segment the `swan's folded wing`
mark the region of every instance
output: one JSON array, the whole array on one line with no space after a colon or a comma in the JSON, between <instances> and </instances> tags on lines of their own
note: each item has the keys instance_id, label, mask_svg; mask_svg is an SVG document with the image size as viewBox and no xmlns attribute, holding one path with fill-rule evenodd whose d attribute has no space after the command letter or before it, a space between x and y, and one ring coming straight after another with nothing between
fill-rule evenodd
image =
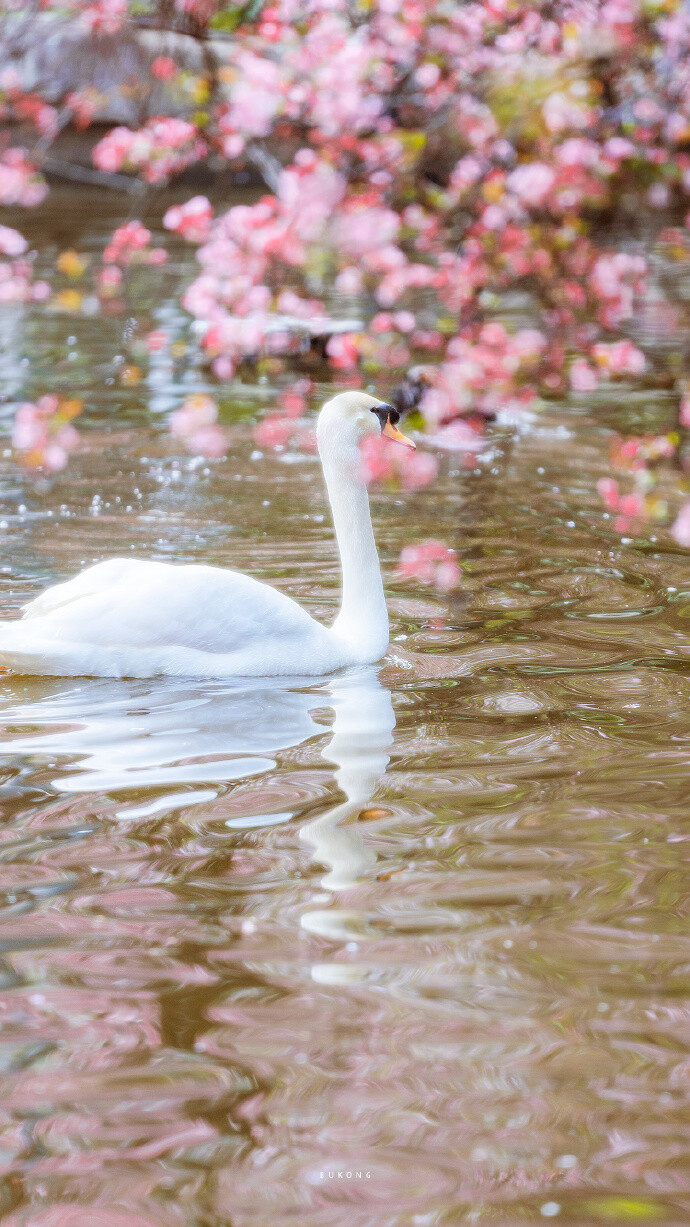
<instances>
[{"instance_id":1,"label":"swan's folded wing","mask_svg":"<svg viewBox=\"0 0 690 1227\"><path fill-rule=\"evenodd\" d=\"M316 626L311 617L286 595L242 573L201 565L179 566L122 559L96 565L73 580L49 590L30 605L25 614L39 632L59 641L90 645L145 648L183 647L211 653L228 653L248 647L251 643L287 641Z\"/></svg>"},{"instance_id":2,"label":"swan's folded wing","mask_svg":"<svg viewBox=\"0 0 690 1227\"><path fill-rule=\"evenodd\" d=\"M93 565L69 581L52 586L24 606L22 612L23 619L31 619L45 616L65 606L97 593L110 591L121 582L139 578L143 570L162 565L141 560L122 558L114 558Z\"/></svg>"}]
</instances>

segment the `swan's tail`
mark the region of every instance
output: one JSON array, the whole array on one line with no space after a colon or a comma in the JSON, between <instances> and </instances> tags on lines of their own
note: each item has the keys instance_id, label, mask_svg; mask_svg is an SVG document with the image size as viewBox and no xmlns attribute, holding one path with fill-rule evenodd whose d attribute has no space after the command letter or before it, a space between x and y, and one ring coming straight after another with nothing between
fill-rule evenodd
<instances>
[{"instance_id":1,"label":"swan's tail","mask_svg":"<svg viewBox=\"0 0 690 1227\"><path fill-rule=\"evenodd\" d=\"M36 631L36 621L17 620L12 622L0 622L0 671L23 675L82 676L103 673L102 659L98 670L95 659L96 649L88 645L77 645L73 643L47 638L43 641ZM119 672L113 663L113 676L119 676Z\"/></svg>"}]
</instances>

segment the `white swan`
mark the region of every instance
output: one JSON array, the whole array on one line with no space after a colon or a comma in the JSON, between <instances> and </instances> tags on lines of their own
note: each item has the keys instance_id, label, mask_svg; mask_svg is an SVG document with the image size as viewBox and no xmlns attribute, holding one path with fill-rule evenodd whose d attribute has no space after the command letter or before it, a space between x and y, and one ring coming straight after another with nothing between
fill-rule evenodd
<instances>
[{"instance_id":1,"label":"white swan","mask_svg":"<svg viewBox=\"0 0 690 1227\"><path fill-rule=\"evenodd\" d=\"M333 397L319 412L317 438L341 558L342 598L340 610L331 628L322 626L288 596L242 573L204 565L180 565L118 558L95 564L70 581L52 587L26 606L21 620L0 623L0 665L23 674L70 676L145 677L159 674L209 678L232 676L323 675L345 666L374 663L383 656L389 641L388 619L366 488L361 472L359 445L367 435L381 432L414 449L414 444L397 430L398 412L391 406L362 392L346 392Z\"/></svg>"}]
</instances>

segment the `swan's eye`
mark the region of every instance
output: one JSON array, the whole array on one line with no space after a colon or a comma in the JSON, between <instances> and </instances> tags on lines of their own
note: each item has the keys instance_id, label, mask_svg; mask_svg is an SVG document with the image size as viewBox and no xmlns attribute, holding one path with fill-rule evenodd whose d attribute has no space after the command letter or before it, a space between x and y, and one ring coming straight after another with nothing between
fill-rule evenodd
<instances>
[{"instance_id":1,"label":"swan's eye","mask_svg":"<svg viewBox=\"0 0 690 1227\"><path fill-rule=\"evenodd\" d=\"M372 407L371 412L378 417L382 432L388 421L394 426L400 421L400 414L394 406L385 404L376 407Z\"/></svg>"}]
</instances>

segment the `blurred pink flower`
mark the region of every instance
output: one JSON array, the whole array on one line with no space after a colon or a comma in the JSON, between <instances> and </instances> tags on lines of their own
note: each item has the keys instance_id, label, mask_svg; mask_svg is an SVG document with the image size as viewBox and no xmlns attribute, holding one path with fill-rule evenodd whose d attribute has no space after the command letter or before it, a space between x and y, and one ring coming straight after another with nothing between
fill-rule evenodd
<instances>
[{"instance_id":1,"label":"blurred pink flower","mask_svg":"<svg viewBox=\"0 0 690 1227\"><path fill-rule=\"evenodd\" d=\"M397 236L400 226L400 217L395 211L387 207L375 205L363 206L354 201L347 212L341 211L334 225L337 244L351 256L360 257L369 251L377 250L393 240Z\"/></svg>"},{"instance_id":2,"label":"blurred pink flower","mask_svg":"<svg viewBox=\"0 0 690 1227\"><path fill-rule=\"evenodd\" d=\"M675 520L671 529L671 533L678 544L685 548L690 548L690 498L682 506Z\"/></svg>"},{"instance_id":3,"label":"blurred pink flower","mask_svg":"<svg viewBox=\"0 0 690 1227\"><path fill-rule=\"evenodd\" d=\"M127 13L127 0L95 0L95 2L86 4L82 9L81 19L92 34L113 34L118 31Z\"/></svg>"},{"instance_id":4,"label":"blurred pink flower","mask_svg":"<svg viewBox=\"0 0 690 1227\"><path fill-rule=\"evenodd\" d=\"M170 421L171 434L184 440L189 450L213 458L217 458L225 454L226 444L224 435L217 423L218 411L216 403L211 396L204 394L193 394L186 399L181 408L171 414Z\"/></svg>"},{"instance_id":5,"label":"blurred pink flower","mask_svg":"<svg viewBox=\"0 0 690 1227\"><path fill-rule=\"evenodd\" d=\"M360 447L362 472L367 485L379 482L393 483L411 491L423 488L435 479L438 471L438 462L432 454L417 451L412 452L378 434L365 437Z\"/></svg>"},{"instance_id":6,"label":"blurred pink flower","mask_svg":"<svg viewBox=\"0 0 690 1227\"><path fill-rule=\"evenodd\" d=\"M442 591L447 592L457 586L461 577L461 573L454 550L438 540L429 540L421 544L406 546L400 554L397 573L400 577L416 579L425 584L432 584Z\"/></svg>"},{"instance_id":7,"label":"blurred pink flower","mask_svg":"<svg viewBox=\"0 0 690 1227\"><path fill-rule=\"evenodd\" d=\"M614 374L631 374L638 375L644 372L646 365L645 355L628 339L612 343L598 343L593 346L592 353L598 365Z\"/></svg>"},{"instance_id":8,"label":"blurred pink flower","mask_svg":"<svg viewBox=\"0 0 690 1227\"><path fill-rule=\"evenodd\" d=\"M556 173L546 164L534 162L520 166L508 176L507 185L516 195L521 202L531 207L537 207L543 205L556 179Z\"/></svg>"},{"instance_id":9,"label":"blurred pink flower","mask_svg":"<svg viewBox=\"0 0 690 1227\"><path fill-rule=\"evenodd\" d=\"M140 130L136 131L121 126L113 128L92 149L92 160L98 169L108 172L115 172L122 169L137 170L148 183L160 183L202 158L207 152L207 146L194 123L175 117L153 117Z\"/></svg>"},{"instance_id":10,"label":"blurred pink flower","mask_svg":"<svg viewBox=\"0 0 690 1227\"><path fill-rule=\"evenodd\" d=\"M52 394L41 397L36 403L25 402L19 406L15 414L12 433L12 446L22 454L24 462L34 468L42 468L54 472L64 469L68 461L69 453L79 445L79 434L72 424L72 419L82 410L81 402L77 400L61 402L57 396Z\"/></svg>"},{"instance_id":11,"label":"blurred pink flower","mask_svg":"<svg viewBox=\"0 0 690 1227\"><path fill-rule=\"evenodd\" d=\"M18 231L0 224L0 253L11 257L15 257L24 253L27 249L28 245L25 239Z\"/></svg>"},{"instance_id":12,"label":"blurred pink flower","mask_svg":"<svg viewBox=\"0 0 690 1227\"><path fill-rule=\"evenodd\" d=\"M16 205L31 207L40 204L47 194L48 188L44 180L28 157L24 149L13 147L0 154L0 204L9 206Z\"/></svg>"},{"instance_id":13,"label":"blurred pink flower","mask_svg":"<svg viewBox=\"0 0 690 1227\"><path fill-rule=\"evenodd\" d=\"M359 354L359 349L357 341L353 334L336 334L329 338L326 347L326 351L333 366L339 369L353 369L357 365Z\"/></svg>"},{"instance_id":14,"label":"blurred pink flower","mask_svg":"<svg viewBox=\"0 0 690 1227\"><path fill-rule=\"evenodd\" d=\"M166 82L179 72L178 66L174 59L167 55L160 55L155 58L151 65L151 71L154 77L161 81Z\"/></svg>"},{"instance_id":15,"label":"blurred pink flower","mask_svg":"<svg viewBox=\"0 0 690 1227\"><path fill-rule=\"evenodd\" d=\"M206 242L209 237L213 215L213 207L206 197L199 195L192 198L181 206L173 206L167 210L163 219L163 223L166 229L177 232L189 241L197 243Z\"/></svg>"},{"instance_id":16,"label":"blurred pink flower","mask_svg":"<svg viewBox=\"0 0 690 1227\"><path fill-rule=\"evenodd\" d=\"M613 478L601 478L597 483L597 490L604 503L608 510L613 511L617 510L620 502L618 484Z\"/></svg>"},{"instance_id":17,"label":"blurred pink flower","mask_svg":"<svg viewBox=\"0 0 690 1227\"><path fill-rule=\"evenodd\" d=\"M341 271L338 275L335 281L335 287L338 292L348 296L357 296L362 293L364 283L361 271L357 267L349 266Z\"/></svg>"},{"instance_id":18,"label":"blurred pink flower","mask_svg":"<svg viewBox=\"0 0 690 1227\"><path fill-rule=\"evenodd\" d=\"M115 265L119 264L126 265L145 251L151 239L151 233L139 220L133 220L115 229L103 253L103 259L105 264Z\"/></svg>"},{"instance_id":19,"label":"blurred pink flower","mask_svg":"<svg viewBox=\"0 0 690 1227\"><path fill-rule=\"evenodd\" d=\"M254 427L253 437L257 446L274 450L283 450L291 438L294 430L294 423L291 417L277 413L271 413Z\"/></svg>"},{"instance_id":20,"label":"blurred pink flower","mask_svg":"<svg viewBox=\"0 0 690 1227\"><path fill-rule=\"evenodd\" d=\"M165 329L155 329L148 333L145 339L148 350L152 353L161 351L170 343L170 335Z\"/></svg>"},{"instance_id":21,"label":"blurred pink flower","mask_svg":"<svg viewBox=\"0 0 690 1227\"><path fill-rule=\"evenodd\" d=\"M584 358L578 358L572 363L569 374L570 384L572 390L577 393L587 393L595 390L598 385L598 380L597 373Z\"/></svg>"}]
</instances>

